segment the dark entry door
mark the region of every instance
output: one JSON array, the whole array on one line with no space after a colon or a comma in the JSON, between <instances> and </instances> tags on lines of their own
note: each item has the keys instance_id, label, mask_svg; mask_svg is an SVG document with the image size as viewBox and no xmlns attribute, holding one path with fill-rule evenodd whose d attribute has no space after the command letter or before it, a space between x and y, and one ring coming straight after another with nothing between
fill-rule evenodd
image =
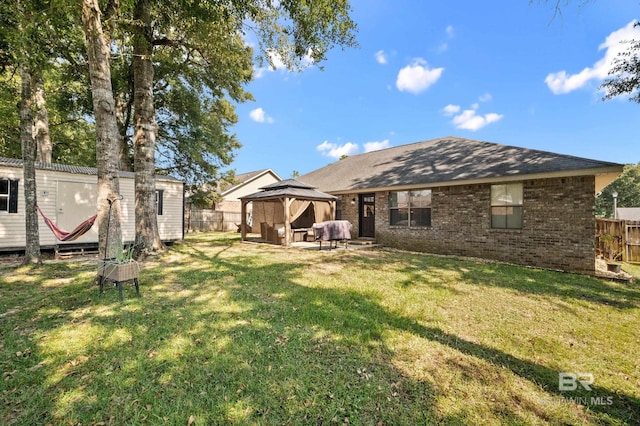
<instances>
[{"instance_id":1,"label":"dark entry door","mask_svg":"<svg viewBox=\"0 0 640 426\"><path fill-rule=\"evenodd\" d=\"M359 197L359 209L360 237L366 237L375 238L375 194L361 194Z\"/></svg>"}]
</instances>

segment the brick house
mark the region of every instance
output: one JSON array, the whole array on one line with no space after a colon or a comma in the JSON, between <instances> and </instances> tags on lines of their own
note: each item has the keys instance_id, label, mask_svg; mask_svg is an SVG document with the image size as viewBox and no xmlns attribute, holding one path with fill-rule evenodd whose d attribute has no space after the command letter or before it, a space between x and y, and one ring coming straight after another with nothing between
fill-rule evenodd
<instances>
[{"instance_id":1,"label":"brick house","mask_svg":"<svg viewBox=\"0 0 640 426\"><path fill-rule=\"evenodd\" d=\"M299 180L338 197L338 215L352 223L359 238L375 238L376 242L389 247L440 254L479 257L525 265L591 274L595 272L595 195L622 172L624 165L529 149L454 137L447 137L351 156L299 177Z\"/></svg>"}]
</instances>

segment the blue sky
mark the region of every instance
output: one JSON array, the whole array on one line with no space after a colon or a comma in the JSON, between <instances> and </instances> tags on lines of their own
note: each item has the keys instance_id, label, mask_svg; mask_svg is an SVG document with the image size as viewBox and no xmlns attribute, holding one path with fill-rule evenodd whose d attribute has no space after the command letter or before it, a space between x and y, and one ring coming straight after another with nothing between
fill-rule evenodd
<instances>
[{"instance_id":1,"label":"blue sky","mask_svg":"<svg viewBox=\"0 0 640 426\"><path fill-rule=\"evenodd\" d=\"M640 28L633 28L633 22L640 18L640 0L594 0L581 7L581 0L572 1L554 18L553 0L548 4L524 0L494 1L352 0L353 17L358 26L358 48L331 51L321 70L312 66L300 72L291 72L281 69L256 69L256 79L247 87L256 100L237 106L239 122L233 129L243 146L237 153L232 167L238 174L270 167L283 178L291 177L294 170L304 174L333 162L342 154L353 155L367 151L448 136L455 136L621 163L640 163L639 123L640 105L623 98L602 102L603 93L597 89L607 73L610 60L620 48L619 39L640 38Z\"/></svg>"}]
</instances>

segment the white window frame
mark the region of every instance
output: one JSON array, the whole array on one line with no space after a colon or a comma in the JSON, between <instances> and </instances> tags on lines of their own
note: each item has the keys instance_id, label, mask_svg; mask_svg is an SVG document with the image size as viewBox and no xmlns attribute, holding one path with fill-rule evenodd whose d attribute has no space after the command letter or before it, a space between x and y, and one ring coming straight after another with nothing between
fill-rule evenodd
<instances>
[{"instance_id":1,"label":"white window frame","mask_svg":"<svg viewBox=\"0 0 640 426\"><path fill-rule=\"evenodd\" d=\"M521 230L523 226L524 201L523 182L513 182L511 183L496 184L491 185L490 218L492 229L513 230ZM503 220L500 218L504 218L504 224L500 223Z\"/></svg>"}]
</instances>

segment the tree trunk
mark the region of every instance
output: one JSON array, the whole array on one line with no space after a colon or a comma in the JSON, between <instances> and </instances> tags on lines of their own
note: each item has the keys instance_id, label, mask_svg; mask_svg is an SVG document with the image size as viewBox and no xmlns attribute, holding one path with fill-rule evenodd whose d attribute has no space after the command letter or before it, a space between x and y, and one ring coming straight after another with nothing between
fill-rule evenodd
<instances>
[{"instance_id":1,"label":"tree trunk","mask_svg":"<svg viewBox=\"0 0 640 426\"><path fill-rule=\"evenodd\" d=\"M101 258L107 258L115 256L115 251L117 247L122 245L118 165L119 135L116 119L109 58L109 49L102 27L98 0L82 0L82 22L86 40L90 79L91 83L96 132L96 151L98 182L98 204L97 208L99 229L99 250Z\"/></svg>"},{"instance_id":2,"label":"tree trunk","mask_svg":"<svg viewBox=\"0 0 640 426\"><path fill-rule=\"evenodd\" d=\"M51 163L52 159L52 142L50 137L48 113L46 106L44 84L42 73L38 72L33 75L33 93L36 112L34 123L34 136L36 143L37 150L36 161L43 163Z\"/></svg>"},{"instance_id":3,"label":"tree trunk","mask_svg":"<svg viewBox=\"0 0 640 426\"><path fill-rule=\"evenodd\" d=\"M41 263L41 256L39 238L38 218L36 208L37 201L35 167L35 153L36 149L35 142L33 138L32 103L32 81L31 70L27 65L23 65L21 71L21 91L20 114L20 136L22 148L23 169L24 173L25 220L26 242L25 249L24 264L37 263Z\"/></svg>"},{"instance_id":4,"label":"tree trunk","mask_svg":"<svg viewBox=\"0 0 640 426\"><path fill-rule=\"evenodd\" d=\"M129 127L129 117L131 113L131 105L126 99L126 95L121 92L115 96L116 108L116 117L119 131L120 141L119 152L120 170L133 172L133 166L130 153L129 139L127 135L127 131Z\"/></svg>"},{"instance_id":5,"label":"tree trunk","mask_svg":"<svg viewBox=\"0 0 640 426\"><path fill-rule=\"evenodd\" d=\"M134 20L138 23L134 37L134 53L133 60L134 82L134 111L135 115L134 148L136 234L136 251L139 257L161 250L163 245L158 233L155 181L155 145L157 130L153 100L153 83L154 73L152 60L153 48L151 41L151 16L150 12L151 4L150 0L137 0L134 12Z\"/></svg>"}]
</instances>

